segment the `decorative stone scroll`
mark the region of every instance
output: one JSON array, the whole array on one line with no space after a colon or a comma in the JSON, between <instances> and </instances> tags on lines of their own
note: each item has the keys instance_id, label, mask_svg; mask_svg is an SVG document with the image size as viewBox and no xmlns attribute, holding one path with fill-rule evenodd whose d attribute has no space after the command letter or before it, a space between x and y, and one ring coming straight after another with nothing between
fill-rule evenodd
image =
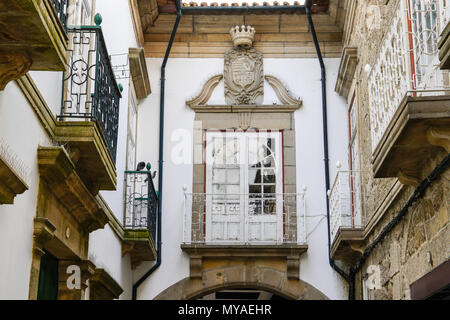
<instances>
[{"instance_id":1,"label":"decorative stone scroll","mask_svg":"<svg viewBox=\"0 0 450 320\"><path fill-rule=\"evenodd\" d=\"M198 96L186 102L187 105L196 112L233 113L247 113L248 115L241 118L243 127L247 126L249 114L257 112L264 113L288 113L293 112L301 107L302 101L293 97L279 79L273 76L268 75L264 76L263 67L263 54L252 47L255 30L252 26L236 26L230 29L234 47L225 53L224 62L224 75L219 74L214 76L207 80ZM214 90L222 79L224 79L224 93L226 105L209 105L207 104ZM280 104L263 105L264 99L264 78L272 88L280 101Z\"/></svg>"},{"instance_id":2,"label":"decorative stone scroll","mask_svg":"<svg viewBox=\"0 0 450 320\"><path fill-rule=\"evenodd\" d=\"M285 87L280 80L273 76L266 75L265 78L274 90L281 103L288 105L301 105L302 101L298 99L293 98Z\"/></svg>"},{"instance_id":3,"label":"decorative stone scroll","mask_svg":"<svg viewBox=\"0 0 450 320\"><path fill-rule=\"evenodd\" d=\"M202 89L202 90L198 96L186 102L187 105L191 107L200 105L204 105L207 103L211 96L213 91L219 83L223 78L223 75L219 74L214 76L207 80Z\"/></svg>"},{"instance_id":4,"label":"decorative stone scroll","mask_svg":"<svg viewBox=\"0 0 450 320\"><path fill-rule=\"evenodd\" d=\"M268 83L272 87L280 102L280 104L265 105L261 104L242 104L240 103L224 105L209 105L207 104L214 90L223 78L224 77L219 74L212 77L206 81L200 93L194 98L185 103L192 109L197 112L247 112L245 113L254 112L292 112L300 108L302 104L302 100L293 98L287 89L279 79L273 76L268 75L264 77Z\"/></svg>"}]
</instances>

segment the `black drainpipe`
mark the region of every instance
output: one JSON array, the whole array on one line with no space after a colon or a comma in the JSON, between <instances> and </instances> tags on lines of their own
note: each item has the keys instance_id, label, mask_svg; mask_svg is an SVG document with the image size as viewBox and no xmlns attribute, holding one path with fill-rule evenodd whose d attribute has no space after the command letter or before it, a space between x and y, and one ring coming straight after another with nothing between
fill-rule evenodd
<instances>
[{"instance_id":1,"label":"black drainpipe","mask_svg":"<svg viewBox=\"0 0 450 320\"><path fill-rule=\"evenodd\" d=\"M158 196L159 201L158 205L157 222L157 259L155 264L133 285L132 292L132 299L137 300L137 289L154 271L160 267L161 263L162 234L161 231L162 206L163 194L163 182L164 142L164 118L165 96L165 70L167 62L171 49L178 27L182 14L180 0L176 1L177 16L165 54L161 67L160 104L159 142L159 161L158 184L158 189L159 193Z\"/></svg>"},{"instance_id":2,"label":"black drainpipe","mask_svg":"<svg viewBox=\"0 0 450 320\"><path fill-rule=\"evenodd\" d=\"M305 0L305 10L308 20L320 65L321 71L322 95L323 136L324 158L325 180L325 188L327 216L328 242L328 249L329 263L331 267L349 283L349 286L351 286L351 282L349 276L341 269L336 265L330 254L331 245L330 232L330 216L328 196L328 190L330 189L329 166L328 143L327 114L326 82L326 71L321 52L310 11L311 10L312 0Z\"/></svg>"}]
</instances>

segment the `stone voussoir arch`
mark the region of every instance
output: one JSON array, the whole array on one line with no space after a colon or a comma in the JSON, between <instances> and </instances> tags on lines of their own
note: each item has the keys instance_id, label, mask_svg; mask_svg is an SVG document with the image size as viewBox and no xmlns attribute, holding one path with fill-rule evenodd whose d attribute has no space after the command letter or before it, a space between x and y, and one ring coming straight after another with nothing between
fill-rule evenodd
<instances>
[{"instance_id":1,"label":"stone voussoir arch","mask_svg":"<svg viewBox=\"0 0 450 320\"><path fill-rule=\"evenodd\" d=\"M240 266L231 266L211 269L203 271L202 278L185 278L164 290L159 295L155 297L155 300L186 300L195 299L219 290L230 289L244 288L268 291L290 300L328 300L328 297L311 285L301 280L295 279L288 279L285 272L269 267L251 266L242 265Z\"/></svg>"}]
</instances>

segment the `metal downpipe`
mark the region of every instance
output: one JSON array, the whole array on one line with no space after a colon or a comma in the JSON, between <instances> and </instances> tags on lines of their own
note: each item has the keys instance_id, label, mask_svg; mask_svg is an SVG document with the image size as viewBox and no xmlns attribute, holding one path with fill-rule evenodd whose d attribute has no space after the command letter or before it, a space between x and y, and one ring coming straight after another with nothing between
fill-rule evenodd
<instances>
[{"instance_id":1,"label":"metal downpipe","mask_svg":"<svg viewBox=\"0 0 450 320\"><path fill-rule=\"evenodd\" d=\"M321 71L322 95L322 106L323 136L324 158L325 179L326 195L327 224L328 236L328 250L329 262L330 266L350 284L349 280L350 280L349 276L341 269L336 265L334 260L330 256L331 241L330 234L330 213L328 197L328 190L330 189L329 166L328 139L327 112L326 82L326 72L319 44L311 15L311 11L312 0L305 0L305 10L312 35L315 47L320 65Z\"/></svg>"},{"instance_id":2,"label":"metal downpipe","mask_svg":"<svg viewBox=\"0 0 450 320\"><path fill-rule=\"evenodd\" d=\"M132 292L132 300L137 300L137 289L154 271L160 267L162 258L161 251L162 246L161 221L162 216L163 182L164 144L164 118L165 96L165 69L167 62L178 27L182 14L180 0L176 1L177 9L177 16L165 54L161 67L160 106L159 136L159 146L158 189L159 193L158 198L158 210L157 217L158 221L157 228L157 259L155 264L133 285Z\"/></svg>"}]
</instances>

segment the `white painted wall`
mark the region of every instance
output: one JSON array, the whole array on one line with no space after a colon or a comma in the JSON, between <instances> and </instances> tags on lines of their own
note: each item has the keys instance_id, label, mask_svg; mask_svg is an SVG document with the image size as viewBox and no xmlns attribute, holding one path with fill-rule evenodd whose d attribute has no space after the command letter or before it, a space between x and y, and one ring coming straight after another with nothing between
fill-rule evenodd
<instances>
[{"instance_id":1,"label":"white painted wall","mask_svg":"<svg viewBox=\"0 0 450 320\"><path fill-rule=\"evenodd\" d=\"M121 63L127 60L128 48L137 46L128 1L118 0L96 0L96 6L95 13L99 13L103 16L102 28L109 55L121 55L113 57L113 63ZM123 199L124 173L126 166L126 144L127 130L128 100L130 83L129 79L120 79L117 83L121 83L124 89L122 93L122 98L120 102L119 133L116 163L117 177L117 191L101 191L102 195L113 210L119 221L123 222Z\"/></svg>"},{"instance_id":2,"label":"white painted wall","mask_svg":"<svg viewBox=\"0 0 450 320\"><path fill-rule=\"evenodd\" d=\"M347 295L344 283L328 264L326 209L322 133L322 112L320 70L317 59L264 59L264 73L276 76L286 84L296 98L300 96L303 100L303 107L295 113L297 164L297 186L299 192L302 186L307 186L307 211L310 216L307 224L308 232L312 232L308 240L309 250L301 259L301 279L314 286L332 299L346 299ZM139 288L138 299L151 299L171 285L188 276L189 270L188 256L181 251L183 211L183 185L188 186L188 192L192 192L192 164L175 164L171 158L172 151L179 141L172 141L171 136L183 129L187 138L192 137L194 112L185 105L185 101L197 95L207 79L214 74L223 73L223 59L200 59L173 58L168 61L166 72L165 120L164 147L164 182L162 232L162 264ZM158 161L160 66L163 59L147 59L153 94L139 105L138 144L138 160L152 161L153 168L157 168ZM338 159L343 163L345 169L347 162L347 111L344 99L340 98L333 90L340 59L326 59L329 127L330 178L332 183L336 172L335 164ZM223 103L223 83L216 88L210 103ZM151 262L138 267L134 274L134 282L152 266ZM270 104L277 100L273 91L265 85L265 103Z\"/></svg>"},{"instance_id":3,"label":"white painted wall","mask_svg":"<svg viewBox=\"0 0 450 320\"><path fill-rule=\"evenodd\" d=\"M109 55L113 55L112 64L120 64L128 59L127 54L130 47L136 47L137 45L128 1L118 0L96 0L94 14L99 13L103 16L102 29ZM128 254L122 258L121 251L121 241L109 226L107 225L104 230L98 230L90 234L89 251L89 257L92 257L94 263L103 268L120 284L124 291L119 299L131 299L132 277L130 258ZM116 161L117 181L117 191L102 191L100 192L118 220L122 223L124 211L123 203L124 181L124 173L126 166L126 148L129 87L133 83L127 78L116 81L123 86L122 97L120 101L118 145Z\"/></svg>"},{"instance_id":4,"label":"white painted wall","mask_svg":"<svg viewBox=\"0 0 450 320\"><path fill-rule=\"evenodd\" d=\"M14 205L0 205L0 299L28 299L28 291L31 267L32 251L33 222L36 212L37 195L39 178L37 168L37 145L49 146L50 142L42 128L36 120L35 114L23 96L17 84L13 82L8 84L4 91L0 91L0 142L3 146L7 145L13 154L25 164L29 173L23 180L29 185L29 190L15 198Z\"/></svg>"}]
</instances>

